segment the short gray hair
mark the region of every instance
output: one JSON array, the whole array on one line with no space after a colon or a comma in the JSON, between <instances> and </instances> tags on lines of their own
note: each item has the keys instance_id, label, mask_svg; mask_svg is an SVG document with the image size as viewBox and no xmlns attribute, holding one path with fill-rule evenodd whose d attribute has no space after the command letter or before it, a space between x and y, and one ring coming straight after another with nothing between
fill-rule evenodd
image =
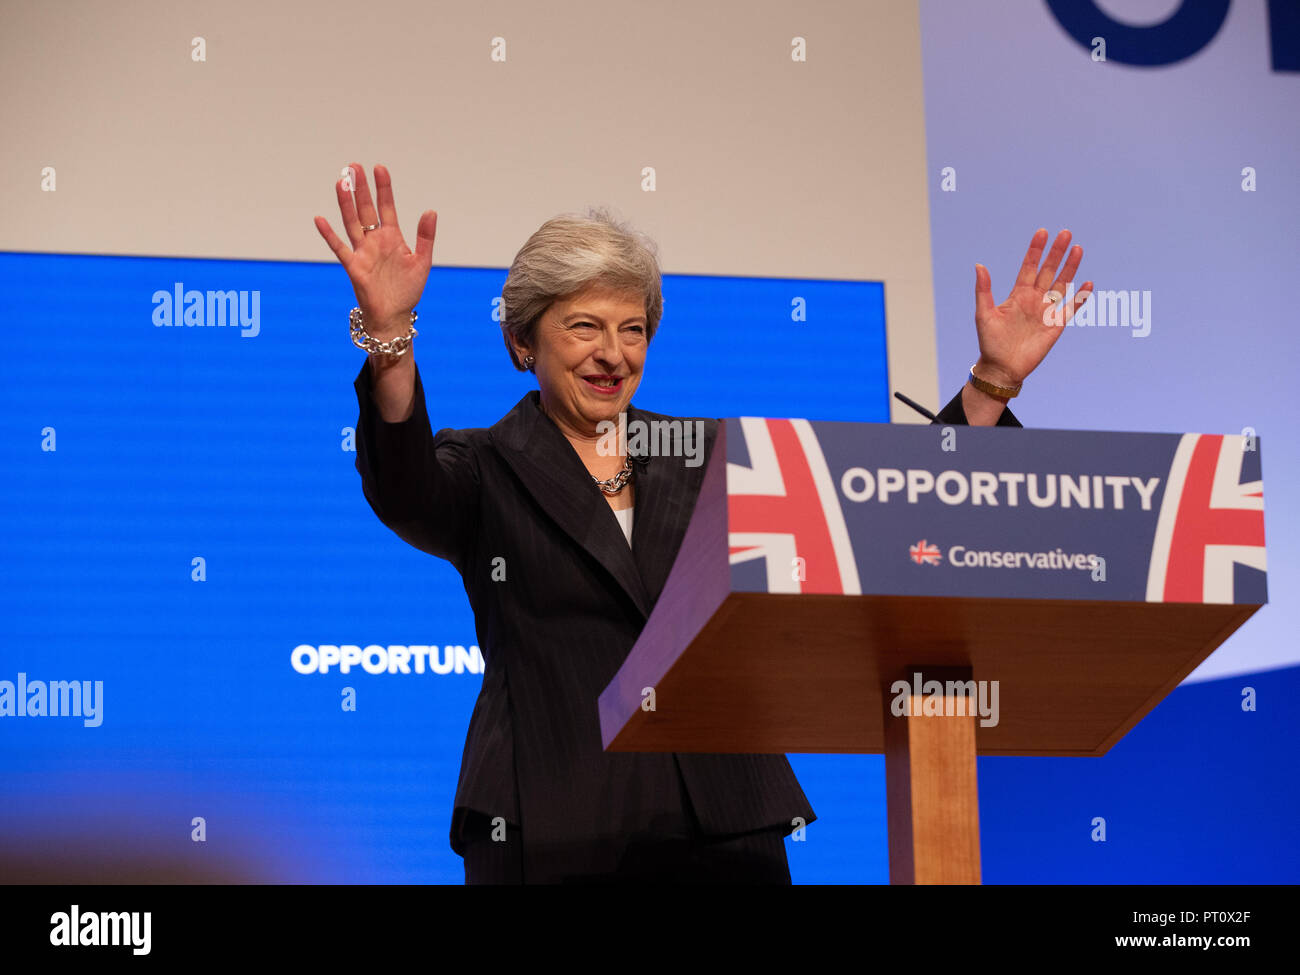
<instances>
[{"instance_id":1,"label":"short gray hair","mask_svg":"<svg viewBox=\"0 0 1300 975\"><path fill-rule=\"evenodd\" d=\"M525 370L512 348L511 337L528 347L534 346L539 319L553 303L595 284L645 296L646 342L653 338L662 315L662 283L655 242L629 224L615 219L606 207L589 207L586 214L565 213L546 221L521 248L515 257L502 290L501 328L508 353L517 370Z\"/></svg>"}]
</instances>

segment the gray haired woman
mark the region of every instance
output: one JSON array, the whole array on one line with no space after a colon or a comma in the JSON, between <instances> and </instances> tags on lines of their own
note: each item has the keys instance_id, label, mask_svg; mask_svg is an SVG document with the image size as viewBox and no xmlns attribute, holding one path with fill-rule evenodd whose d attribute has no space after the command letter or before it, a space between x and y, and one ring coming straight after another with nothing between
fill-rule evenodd
<instances>
[{"instance_id":1,"label":"gray haired woman","mask_svg":"<svg viewBox=\"0 0 1300 975\"><path fill-rule=\"evenodd\" d=\"M503 289L501 328L511 363L536 375L537 385L491 428L433 431L413 353L415 310L431 268L437 214L421 215L412 252L399 230L389 171L375 167L376 207L362 166L335 186L349 246L318 216L315 225L346 270L358 299L352 318L354 341L369 353L354 383L358 399L357 464L364 494L380 520L410 544L453 563L464 581L486 667L465 743L450 830L451 847L464 857L466 883L791 882L783 837L816 817L784 756L604 752L596 700L626 658L661 593L689 520L705 467L678 457L633 457L605 422L686 420L703 425L706 457L716 438L717 420L652 414L632 404L662 312L661 277L653 243L600 210L548 220L518 251ZM1016 423L1005 404L1064 330L1046 325L1042 310L1048 286L1065 288L1082 258L1077 246L1057 276L1070 236L1064 230L1039 271L1046 232L1035 234L1011 297L994 307L987 270L977 265L976 314L981 355L968 383L939 416L945 423ZM1088 282L1063 311L1067 320L1091 290Z\"/></svg>"}]
</instances>

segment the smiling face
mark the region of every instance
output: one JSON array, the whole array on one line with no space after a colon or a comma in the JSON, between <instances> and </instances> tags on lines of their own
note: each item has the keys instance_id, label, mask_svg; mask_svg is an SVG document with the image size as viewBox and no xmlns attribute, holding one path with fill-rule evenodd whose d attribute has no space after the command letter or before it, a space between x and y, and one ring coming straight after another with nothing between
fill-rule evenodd
<instances>
[{"instance_id":1,"label":"smiling face","mask_svg":"<svg viewBox=\"0 0 1300 975\"><path fill-rule=\"evenodd\" d=\"M595 440L599 421L614 420L626 409L641 379L647 347L645 304L641 295L596 285L552 303L538 323L533 347L515 346L518 357L533 354L543 408L567 435Z\"/></svg>"}]
</instances>

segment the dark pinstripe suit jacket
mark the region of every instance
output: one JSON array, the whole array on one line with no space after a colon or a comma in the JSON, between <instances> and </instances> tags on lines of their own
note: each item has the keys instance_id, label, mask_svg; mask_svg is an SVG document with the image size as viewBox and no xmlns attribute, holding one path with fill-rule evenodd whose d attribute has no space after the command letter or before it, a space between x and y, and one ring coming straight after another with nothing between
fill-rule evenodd
<instances>
[{"instance_id":1,"label":"dark pinstripe suit jacket","mask_svg":"<svg viewBox=\"0 0 1300 975\"><path fill-rule=\"evenodd\" d=\"M784 755L605 753L601 744L596 700L631 650L664 586L693 509L705 466L687 467L681 458L654 457L637 469L632 547L576 452L539 406L538 392L530 391L492 428L432 431L417 369L413 415L403 423L385 423L372 403L369 365L365 362L354 384L360 409L355 442L364 495L380 520L411 545L450 561L462 574L486 668L465 743L450 836L452 848L463 854L461 827L468 809L523 827L526 872L531 880L553 879L547 872L611 871L626 836L653 831L680 816L682 785L704 833L727 834L778 826L788 833L796 816L810 823L816 818ZM959 395L939 416L944 423L965 423ZM715 442L718 421L705 418L706 452ZM629 406L629 419L667 419Z\"/></svg>"}]
</instances>

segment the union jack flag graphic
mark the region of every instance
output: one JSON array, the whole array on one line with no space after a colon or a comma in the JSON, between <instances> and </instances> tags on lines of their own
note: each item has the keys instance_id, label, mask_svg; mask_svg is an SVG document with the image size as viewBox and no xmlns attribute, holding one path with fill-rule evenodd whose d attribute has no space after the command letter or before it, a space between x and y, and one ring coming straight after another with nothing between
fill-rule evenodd
<instances>
[{"instance_id":1,"label":"union jack flag graphic","mask_svg":"<svg viewBox=\"0 0 1300 975\"><path fill-rule=\"evenodd\" d=\"M940 564L940 550L936 544L928 543L926 539L923 539L916 544L909 547L909 552L912 560L918 564L925 564L936 565Z\"/></svg>"},{"instance_id":2,"label":"union jack flag graphic","mask_svg":"<svg viewBox=\"0 0 1300 975\"><path fill-rule=\"evenodd\" d=\"M765 559L768 591L774 593L806 593L861 594L858 571L838 495L818 440L808 420L748 418L729 425L727 437L743 436L751 465L727 464L730 564Z\"/></svg>"},{"instance_id":3,"label":"union jack flag graphic","mask_svg":"<svg viewBox=\"0 0 1300 975\"><path fill-rule=\"evenodd\" d=\"M1241 482L1244 437L1237 435L1184 434L1176 450L1159 515L1148 575L1146 600L1161 602L1233 603L1234 564L1240 563L1266 571L1262 481Z\"/></svg>"}]
</instances>

